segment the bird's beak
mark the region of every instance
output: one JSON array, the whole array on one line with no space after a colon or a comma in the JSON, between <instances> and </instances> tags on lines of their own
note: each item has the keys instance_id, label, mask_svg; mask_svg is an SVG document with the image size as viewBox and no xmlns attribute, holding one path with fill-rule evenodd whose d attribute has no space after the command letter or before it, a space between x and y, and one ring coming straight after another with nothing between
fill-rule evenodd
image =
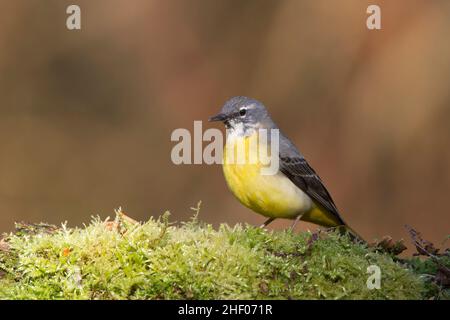
<instances>
[{"instance_id":1,"label":"bird's beak","mask_svg":"<svg viewBox=\"0 0 450 320\"><path fill-rule=\"evenodd\" d=\"M223 121L227 120L227 115L222 113L220 113L216 115L209 118L210 123L211 122L218 121Z\"/></svg>"}]
</instances>

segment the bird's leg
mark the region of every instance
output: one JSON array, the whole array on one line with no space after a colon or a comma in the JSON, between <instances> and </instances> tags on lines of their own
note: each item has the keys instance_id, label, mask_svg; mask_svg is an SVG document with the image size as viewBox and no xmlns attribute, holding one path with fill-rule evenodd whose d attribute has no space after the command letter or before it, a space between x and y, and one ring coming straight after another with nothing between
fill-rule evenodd
<instances>
[{"instance_id":1,"label":"bird's leg","mask_svg":"<svg viewBox=\"0 0 450 320\"><path fill-rule=\"evenodd\" d=\"M276 219L274 218L270 218L266 220L260 227L260 228L264 228L268 225L274 220Z\"/></svg>"},{"instance_id":2,"label":"bird's leg","mask_svg":"<svg viewBox=\"0 0 450 320\"><path fill-rule=\"evenodd\" d=\"M296 225L297 224L301 217L301 215L298 215L295 219L291 226L290 230L293 231Z\"/></svg>"}]
</instances>

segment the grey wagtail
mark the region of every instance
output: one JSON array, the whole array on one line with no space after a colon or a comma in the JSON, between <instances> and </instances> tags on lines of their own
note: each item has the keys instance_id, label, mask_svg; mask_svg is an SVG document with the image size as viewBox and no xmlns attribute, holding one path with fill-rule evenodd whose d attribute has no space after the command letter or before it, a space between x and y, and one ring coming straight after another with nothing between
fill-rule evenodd
<instances>
[{"instance_id":1,"label":"grey wagtail","mask_svg":"<svg viewBox=\"0 0 450 320\"><path fill-rule=\"evenodd\" d=\"M278 218L293 219L292 229L299 220L307 221L325 227L345 227L354 236L361 239L343 220L333 200L320 178L290 140L280 132L278 144L279 156L278 169L275 174L269 175L261 174L262 163L258 161L248 162L249 155L257 152L255 146L261 147L260 129L266 129L266 132L278 128L261 102L247 97L234 97L226 102L219 114L212 117L208 121L220 121L225 124L227 131L227 136L223 159L223 172L229 188L233 194L243 205L268 218L261 227L265 227L274 220ZM231 152L229 146L237 142L242 143L246 161L239 163L227 156L227 151ZM274 141L267 140L266 147L270 148ZM260 145L252 143L257 138Z\"/></svg>"}]
</instances>

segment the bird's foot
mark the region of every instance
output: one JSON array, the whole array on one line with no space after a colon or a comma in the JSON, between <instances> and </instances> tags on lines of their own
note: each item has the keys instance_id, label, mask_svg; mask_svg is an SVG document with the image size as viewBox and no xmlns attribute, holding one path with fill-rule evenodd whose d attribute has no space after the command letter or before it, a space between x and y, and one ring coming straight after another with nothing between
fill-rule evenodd
<instances>
[{"instance_id":1,"label":"bird's foot","mask_svg":"<svg viewBox=\"0 0 450 320\"><path fill-rule=\"evenodd\" d=\"M261 225L260 226L261 229L263 229L274 220L276 219L274 218L270 218L268 219Z\"/></svg>"},{"instance_id":2,"label":"bird's foot","mask_svg":"<svg viewBox=\"0 0 450 320\"><path fill-rule=\"evenodd\" d=\"M301 217L301 215L298 215L293 222L290 228L290 231L293 232L295 228L295 227L299 221Z\"/></svg>"}]
</instances>

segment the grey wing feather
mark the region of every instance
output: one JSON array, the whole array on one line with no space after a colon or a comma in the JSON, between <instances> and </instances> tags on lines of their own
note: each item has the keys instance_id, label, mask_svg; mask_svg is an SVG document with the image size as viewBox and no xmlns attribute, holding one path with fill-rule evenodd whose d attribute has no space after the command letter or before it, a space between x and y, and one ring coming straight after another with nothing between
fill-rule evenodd
<instances>
[{"instance_id":1,"label":"grey wing feather","mask_svg":"<svg viewBox=\"0 0 450 320\"><path fill-rule=\"evenodd\" d=\"M280 133L280 171L286 175L293 183L325 209L330 213L337 217L340 222L345 223L341 217L331 196L323 184L320 178L302 155L290 141L282 135Z\"/></svg>"}]
</instances>

